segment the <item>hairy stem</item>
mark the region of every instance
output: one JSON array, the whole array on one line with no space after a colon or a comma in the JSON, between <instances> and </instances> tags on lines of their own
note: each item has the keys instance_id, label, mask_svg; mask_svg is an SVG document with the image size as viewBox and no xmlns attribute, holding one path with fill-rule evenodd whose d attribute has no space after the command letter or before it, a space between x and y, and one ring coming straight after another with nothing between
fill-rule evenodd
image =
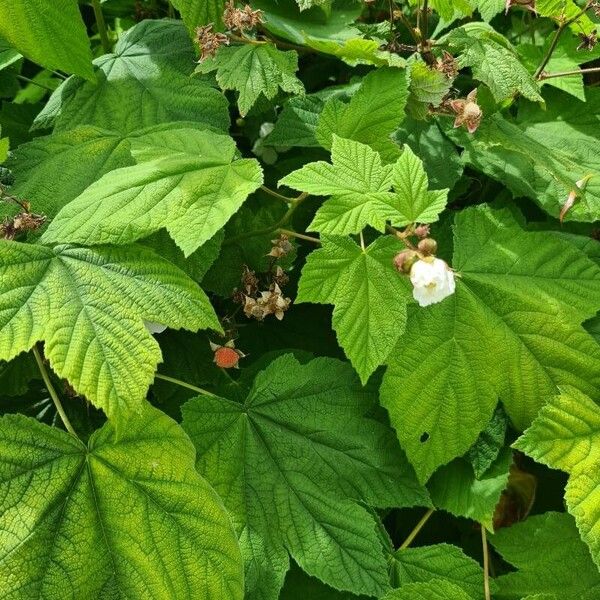
<instances>
[{"instance_id":1,"label":"hairy stem","mask_svg":"<svg viewBox=\"0 0 600 600\"><path fill-rule=\"evenodd\" d=\"M279 221L275 223L271 226L260 230L247 232L226 240L223 244L223 246L231 245L248 238L272 233L279 229L288 223L298 206L308 197L308 193L303 193L291 201L288 209Z\"/></svg>"},{"instance_id":2,"label":"hairy stem","mask_svg":"<svg viewBox=\"0 0 600 600\"><path fill-rule=\"evenodd\" d=\"M51 381L49 374L37 345L34 345L32 351L41 374L42 378L47 390L51 397L65 427L69 433L78 438L77 434L65 412L59 397Z\"/></svg>"},{"instance_id":3,"label":"hairy stem","mask_svg":"<svg viewBox=\"0 0 600 600\"><path fill-rule=\"evenodd\" d=\"M408 536L401 545L399 549L404 549L408 547L413 541L432 515L436 509L430 508L423 516Z\"/></svg>"},{"instance_id":4,"label":"hairy stem","mask_svg":"<svg viewBox=\"0 0 600 600\"><path fill-rule=\"evenodd\" d=\"M485 527L481 524L482 550L483 548L483 564L484 586L484 590L485 600L491 600L490 584L489 577L489 551L487 541L486 531Z\"/></svg>"},{"instance_id":5,"label":"hairy stem","mask_svg":"<svg viewBox=\"0 0 600 600\"><path fill-rule=\"evenodd\" d=\"M294 201L294 199L283 195L274 190L273 190L268 187L264 185L260 185L260 189L266 193L272 196L289 204L290 203Z\"/></svg>"},{"instance_id":6,"label":"hairy stem","mask_svg":"<svg viewBox=\"0 0 600 600\"><path fill-rule=\"evenodd\" d=\"M38 82L34 80L20 74L15 73L15 77L20 80L34 85L54 93L54 89L44 84Z\"/></svg>"},{"instance_id":7,"label":"hairy stem","mask_svg":"<svg viewBox=\"0 0 600 600\"><path fill-rule=\"evenodd\" d=\"M578 69L567 71L558 72L550 73L541 73L538 80L543 80L560 77L567 76L583 74L588 73L593 73L600 72L600 67L592 67L590 68Z\"/></svg>"},{"instance_id":8,"label":"hairy stem","mask_svg":"<svg viewBox=\"0 0 600 600\"><path fill-rule=\"evenodd\" d=\"M92 5L99 34L104 52L109 54L111 51L111 44L108 36L106 24L100 3L100 0L92 0Z\"/></svg>"},{"instance_id":9,"label":"hairy stem","mask_svg":"<svg viewBox=\"0 0 600 600\"><path fill-rule=\"evenodd\" d=\"M318 238L299 233L290 230L279 228L277 231L282 234L287 235L285 236L296 238L314 243L320 245L321 241Z\"/></svg>"},{"instance_id":10,"label":"hairy stem","mask_svg":"<svg viewBox=\"0 0 600 600\"><path fill-rule=\"evenodd\" d=\"M550 60L556 48L564 29L584 15L591 5L593 1L589 0L578 13L569 19L561 21L542 60L534 75L535 79L542 79L543 71Z\"/></svg>"},{"instance_id":11,"label":"hairy stem","mask_svg":"<svg viewBox=\"0 0 600 600\"><path fill-rule=\"evenodd\" d=\"M197 393L213 397L218 397L218 396L202 388L193 385L173 377L156 373L155 375L155 379L160 379L187 389L197 392Z\"/></svg>"}]
</instances>

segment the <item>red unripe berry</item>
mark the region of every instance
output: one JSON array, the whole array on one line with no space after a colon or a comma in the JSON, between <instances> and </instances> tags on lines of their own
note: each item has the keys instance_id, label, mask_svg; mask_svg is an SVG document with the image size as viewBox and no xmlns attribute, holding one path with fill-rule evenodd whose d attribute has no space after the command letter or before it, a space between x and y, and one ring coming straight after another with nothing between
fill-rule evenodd
<instances>
[{"instance_id":1,"label":"red unripe berry","mask_svg":"<svg viewBox=\"0 0 600 600\"><path fill-rule=\"evenodd\" d=\"M236 367L239 361L240 356L236 350L229 347L223 346L216 349L214 353L214 361L218 367L227 369Z\"/></svg>"}]
</instances>

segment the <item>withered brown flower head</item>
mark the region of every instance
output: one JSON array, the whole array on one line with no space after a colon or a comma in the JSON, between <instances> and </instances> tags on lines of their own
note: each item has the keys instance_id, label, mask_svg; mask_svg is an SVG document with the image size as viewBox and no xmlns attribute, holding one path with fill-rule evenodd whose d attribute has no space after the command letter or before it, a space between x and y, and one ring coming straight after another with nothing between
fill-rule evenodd
<instances>
[{"instance_id":1,"label":"withered brown flower head","mask_svg":"<svg viewBox=\"0 0 600 600\"><path fill-rule=\"evenodd\" d=\"M288 236L284 234L280 234L279 238L271 240L273 246L270 251L267 255L275 258L279 258L285 256L290 253L293 249L293 245L289 240Z\"/></svg>"},{"instance_id":2,"label":"withered brown flower head","mask_svg":"<svg viewBox=\"0 0 600 600\"><path fill-rule=\"evenodd\" d=\"M259 281L255 274L255 271L250 270L245 264L242 274L241 281L244 292L247 295L255 295L258 290Z\"/></svg>"},{"instance_id":3,"label":"withered brown flower head","mask_svg":"<svg viewBox=\"0 0 600 600\"><path fill-rule=\"evenodd\" d=\"M229 45L229 38L223 33L213 31L213 23L200 27L196 27L195 40L199 47L200 51L199 63L210 57L214 57L218 49L223 45Z\"/></svg>"},{"instance_id":4,"label":"withered brown flower head","mask_svg":"<svg viewBox=\"0 0 600 600\"><path fill-rule=\"evenodd\" d=\"M483 113L477 102L477 89L475 89L467 95L466 99L458 99L450 101L450 105L456 116L454 124L455 128L465 125L469 133L474 133L478 128L482 118Z\"/></svg>"},{"instance_id":5,"label":"withered brown flower head","mask_svg":"<svg viewBox=\"0 0 600 600\"><path fill-rule=\"evenodd\" d=\"M21 234L38 229L46 222L46 216L25 212L21 212L11 219L5 220L0 226L0 238L12 240Z\"/></svg>"},{"instance_id":6,"label":"withered brown flower head","mask_svg":"<svg viewBox=\"0 0 600 600\"><path fill-rule=\"evenodd\" d=\"M257 299L246 296L244 306L244 312L247 317L262 320L268 315L273 314L278 320L282 320L285 312L289 307L292 299L284 297L279 286L275 282L268 291L262 291Z\"/></svg>"},{"instance_id":7,"label":"withered brown flower head","mask_svg":"<svg viewBox=\"0 0 600 600\"><path fill-rule=\"evenodd\" d=\"M457 75L459 71L458 63L454 57L448 51L443 51L443 54L441 58L438 58L435 66L436 70L442 73L450 79L454 79Z\"/></svg>"},{"instance_id":8,"label":"withered brown flower head","mask_svg":"<svg viewBox=\"0 0 600 600\"><path fill-rule=\"evenodd\" d=\"M535 0L506 0L505 7L505 13L508 13L511 7L515 7L515 6L523 8L531 11L537 14L535 4Z\"/></svg>"},{"instance_id":9,"label":"withered brown flower head","mask_svg":"<svg viewBox=\"0 0 600 600\"><path fill-rule=\"evenodd\" d=\"M596 45L598 40L597 37L597 30L594 29L587 35L583 33L579 33L578 35L581 41L579 45L577 46L577 50L587 50L592 51Z\"/></svg>"},{"instance_id":10,"label":"withered brown flower head","mask_svg":"<svg viewBox=\"0 0 600 600\"><path fill-rule=\"evenodd\" d=\"M227 29L231 31L237 31L241 32L252 29L256 27L264 22L262 10L253 10L249 4L240 9L236 8L234 0L229 0L226 5L223 15L223 21Z\"/></svg>"}]
</instances>

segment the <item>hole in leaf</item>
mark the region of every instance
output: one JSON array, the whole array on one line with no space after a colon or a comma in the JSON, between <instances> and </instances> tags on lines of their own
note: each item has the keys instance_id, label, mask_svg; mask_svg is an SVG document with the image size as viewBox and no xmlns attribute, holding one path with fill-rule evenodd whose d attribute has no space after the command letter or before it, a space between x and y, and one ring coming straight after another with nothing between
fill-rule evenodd
<instances>
[{"instance_id":1,"label":"hole in leaf","mask_svg":"<svg viewBox=\"0 0 600 600\"><path fill-rule=\"evenodd\" d=\"M427 442L428 441L430 436L428 432L424 432L421 436L420 438L420 442L423 443Z\"/></svg>"}]
</instances>

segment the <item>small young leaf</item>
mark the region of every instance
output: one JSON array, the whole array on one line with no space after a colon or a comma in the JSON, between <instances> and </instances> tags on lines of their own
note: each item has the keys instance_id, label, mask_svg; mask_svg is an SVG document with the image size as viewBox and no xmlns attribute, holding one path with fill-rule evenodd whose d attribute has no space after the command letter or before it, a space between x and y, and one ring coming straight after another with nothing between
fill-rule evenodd
<instances>
[{"instance_id":1,"label":"small young leaf","mask_svg":"<svg viewBox=\"0 0 600 600\"><path fill-rule=\"evenodd\" d=\"M257 376L247 399L243 405L211 395L190 400L183 408L183 425L198 449L197 469L217 488L236 523L247 568L247 598L276 600L289 564L288 551L305 571L337 589L380 596L388 587L387 564L372 515L358 501L374 506L402 506L428 503L427 496L419 486L387 427L364 416L373 406L374 398L359 386L349 366L334 359L318 358L303 366L289 354L276 360Z\"/></svg>"},{"instance_id":2,"label":"small young leaf","mask_svg":"<svg viewBox=\"0 0 600 600\"><path fill-rule=\"evenodd\" d=\"M130 243L165 228L187 257L222 228L249 195L262 184L262 171L256 159L235 160L236 146L229 136L206 131L187 129L170 129L149 134L132 141L132 154L139 164L113 171L105 175L62 210L51 224L44 236L44 241L95 244L123 244Z\"/></svg>"},{"instance_id":3,"label":"small young leaf","mask_svg":"<svg viewBox=\"0 0 600 600\"><path fill-rule=\"evenodd\" d=\"M481 433L477 441L468 451L468 458L473 468L476 478L480 479L485 473L496 459L504 444L508 424L506 415L500 406L495 412L487 426Z\"/></svg>"},{"instance_id":4,"label":"small young leaf","mask_svg":"<svg viewBox=\"0 0 600 600\"><path fill-rule=\"evenodd\" d=\"M307 164L282 179L279 183L297 190L319 195L332 196L317 212L309 228L324 233L340 235L360 232L368 225L380 231L385 231L386 220L394 225L401 226L416 222L427 223L435 221L445 206L448 190L428 191L428 180L421 161L407 145L401 156L393 166L383 165L380 156L367 145L334 136L332 150L332 164L321 161ZM393 184L395 193L387 191Z\"/></svg>"},{"instance_id":5,"label":"small young leaf","mask_svg":"<svg viewBox=\"0 0 600 600\"><path fill-rule=\"evenodd\" d=\"M453 582L441 579L433 579L426 582L408 583L396 590L394 590L382 597L382 600L450 600L472 600L471 596L467 594L464 590Z\"/></svg>"},{"instance_id":6,"label":"small young leaf","mask_svg":"<svg viewBox=\"0 0 600 600\"><path fill-rule=\"evenodd\" d=\"M451 582L466 592L472 599L483 600L483 570L477 562L468 556L458 547L444 543L428 546L398 549L393 555L391 566L391 577L394 587L410 583L428 582L434 579L443 579Z\"/></svg>"},{"instance_id":7,"label":"small young leaf","mask_svg":"<svg viewBox=\"0 0 600 600\"><path fill-rule=\"evenodd\" d=\"M404 329L406 318L406 305L411 299L410 291L405 282L393 267L393 257L403 246L392 237L380 238L363 250L349 238L333 236L323 236L323 248L312 252L308 258L300 280L297 301L334 304L333 323L340 344L364 383L378 366L384 363Z\"/></svg>"},{"instance_id":8,"label":"small young leaf","mask_svg":"<svg viewBox=\"0 0 600 600\"><path fill-rule=\"evenodd\" d=\"M331 149L334 135L354 140L370 146L379 153L388 162L394 161L399 156L399 147L389 138L404 118L404 110L409 92L405 70L384 67L373 71L365 77L360 88L347 105L334 97L325 106L319 120L316 135L319 142L326 148Z\"/></svg>"},{"instance_id":9,"label":"small young leaf","mask_svg":"<svg viewBox=\"0 0 600 600\"><path fill-rule=\"evenodd\" d=\"M5 416L0 421L0 479L5 483L0 505L0 595L4 598L44 598L48 600L71 598L146 598L190 598L190 589L198 598L243 599L243 577L241 556L229 518L215 492L194 470L195 449L181 428L173 420L147 404L118 434L110 423L92 435L87 446L69 434L20 415Z\"/></svg>"},{"instance_id":10,"label":"small young leaf","mask_svg":"<svg viewBox=\"0 0 600 600\"><path fill-rule=\"evenodd\" d=\"M159 346L144 326L144 320L178 328L220 330L220 324L204 292L182 272L150 250L139 246L87 249L65 246L50 248L16 242L0 241L0 260L3 266L3 276L0 282L0 360L8 360L31 348L36 342L45 341L45 353L56 373L70 382L76 390L105 411L109 418L120 417L137 410L144 399L161 356Z\"/></svg>"},{"instance_id":11,"label":"small young leaf","mask_svg":"<svg viewBox=\"0 0 600 600\"><path fill-rule=\"evenodd\" d=\"M214 57L203 60L195 70L200 73L210 73L216 70L216 78L222 90L235 90L239 92L238 105L241 116L245 116L261 95L270 100L274 98L280 89L291 94L304 94L304 87L295 74L298 68L298 57L295 51L280 51L273 44L266 43L257 45L248 44L240 46L222 46Z\"/></svg>"},{"instance_id":12,"label":"small young leaf","mask_svg":"<svg viewBox=\"0 0 600 600\"><path fill-rule=\"evenodd\" d=\"M541 410L529 429L515 442L514 447L524 452L536 460L552 468L564 470L570 475L565 492L565 498L569 512L575 517L575 521L583 539L590 548L593 559L600 568L600 407L588 397L575 389L566 387L561 394L552 398Z\"/></svg>"},{"instance_id":13,"label":"small young leaf","mask_svg":"<svg viewBox=\"0 0 600 600\"><path fill-rule=\"evenodd\" d=\"M440 468L429 481L428 486L434 505L454 515L474 520L492 532L494 511L500 499L501 493L507 486L509 475L509 469L512 462L512 453L509 448L505 448L484 475L479 478L475 477L473 470L468 460L463 458L456 459L451 463Z\"/></svg>"}]
</instances>

